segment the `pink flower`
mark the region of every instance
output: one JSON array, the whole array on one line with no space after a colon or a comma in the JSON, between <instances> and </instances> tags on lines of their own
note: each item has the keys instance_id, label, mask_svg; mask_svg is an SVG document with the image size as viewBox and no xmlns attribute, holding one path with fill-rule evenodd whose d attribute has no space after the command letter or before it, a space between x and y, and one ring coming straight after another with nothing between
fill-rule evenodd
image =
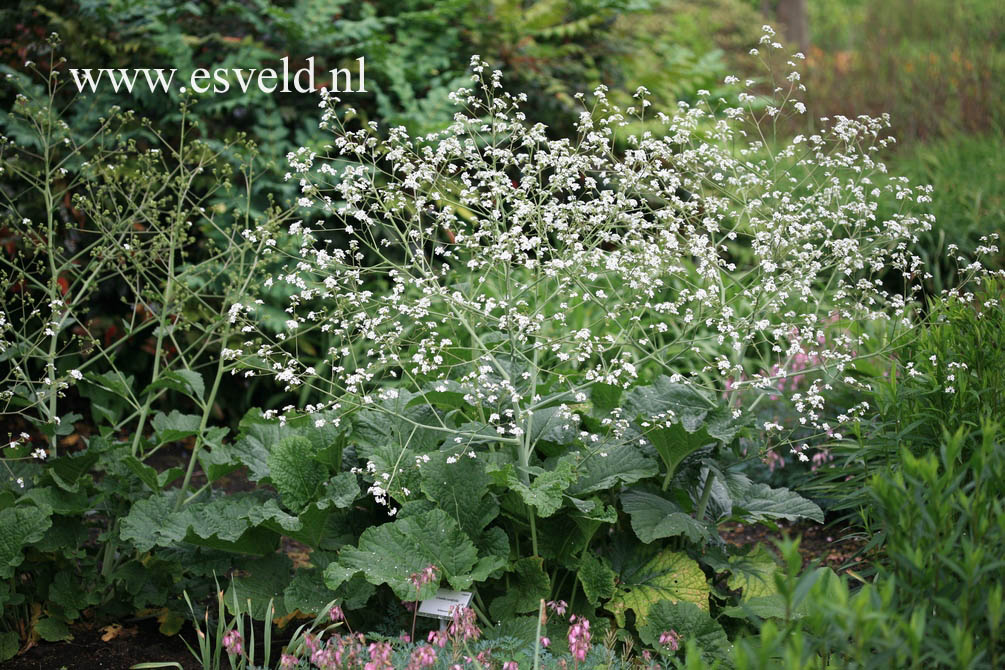
<instances>
[{"instance_id":1,"label":"pink flower","mask_svg":"<svg viewBox=\"0 0 1005 670\"><path fill-rule=\"evenodd\" d=\"M332 622L345 620L344 612L340 606L336 605L329 610L329 615Z\"/></svg>"},{"instance_id":2,"label":"pink flower","mask_svg":"<svg viewBox=\"0 0 1005 670\"><path fill-rule=\"evenodd\" d=\"M670 631L665 631L660 635L659 642L660 645L667 648L672 651L676 651L679 649L680 639L680 635L674 630L668 630Z\"/></svg>"},{"instance_id":3,"label":"pink flower","mask_svg":"<svg viewBox=\"0 0 1005 670\"><path fill-rule=\"evenodd\" d=\"M435 649L428 645L423 645L414 650L411 655L406 670L420 670L431 666L435 664L437 655Z\"/></svg>"},{"instance_id":4,"label":"pink flower","mask_svg":"<svg viewBox=\"0 0 1005 670\"><path fill-rule=\"evenodd\" d=\"M432 564L428 564L423 570L411 574L408 578L418 592L425 584L435 582L438 578L438 570L436 566Z\"/></svg>"},{"instance_id":5,"label":"pink flower","mask_svg":"<svg viewBox=\"0 0 1005 670\"><path fill-rule=\"evenodd\" d=\"M547 637L541 637L540 639L540 643L542 647L547 648L551 643L550 639Z\"/></svg>"},{"instance_id":6,"label":"pink flower","mask_svg":"<svg viewBox=\"0 0 1005 670\"><path fill-rule=\"evenodd\" d=\"M568 640L570 651L575 659L580 662L584 661L591 646L591 634L589 630L589 620L573 615L570 618L571 626L568 633Z\"/></svg>"},{"instance_id":7,"label":"pink flower","mask_svg":"<svg viewBox=\"0 0 1005 670\"><path fill-rule=\"evenodd\" d=\"M393 670L391 659L392 649L390 644L386 642L379 642L377 643L371 643L368 649L370 660L364 667L365 670Z\"/></svg>"},{"instance_id":8,"label":"pink flower","mask_svg":"<svg viewBox=\"0 0 1005 670\"><path fill-rule=\"evenodd\" d=\"M473 609L465 607L463 609L454 605L451 609L451 622L447 628L448 635L456 641L476 640L480 637L481 631L475 624L476 614Z\"/></svg>"},{"instance_id":9,"label":"pink flower","mask_svg":"<svg viewBox=\"0 0 1005 670\"><path fill-rule=\"evenodd\" d=\"M563 600L557 601L547 601L547 608L554 612L560 616L564 616L567 609L567 603Z\"/></svg>"},{"instance_id":10,"label":"pink flower","mask_svg":"<svg viewBox=\"0 0 1005 670\"><path fill-rule=\"evenodd\" d=\"M298 661L297 657L289 654L282 654L280 662L280 670L291 670L297 665Z\"/></svg>"},{"instance_id":11,"label":"pink flower","mask_svg":"<svg viewBox=\"0 0 1005 670\"><path fill-rule=\"evenodd\" d=\"M445 647L448 637L446 631L440 631L430 631L427 638L428 642L441 648Z\"/></svg>"},{"instance_id":12,"label":"pink flower","mask_svg":"<svg viewBox=\"0 0 1005 670\"><path fill-rule=\"evenodd\" d=\"M240 632L235 629L227 632L224 636L223 641L223 645L225 649L231 656L240 655L243 653L243 642Z\"/></svg>"},{"instance_id":13,"label":"pink flower","mask_svg":"<svg viewBox=\"0 0 1005 670\"><path fill-rule=\"evenodd\" d=\"M517 662L513 661L507 661L503 663L502 670L519 670Z\"/></svg>"}]
</instances>

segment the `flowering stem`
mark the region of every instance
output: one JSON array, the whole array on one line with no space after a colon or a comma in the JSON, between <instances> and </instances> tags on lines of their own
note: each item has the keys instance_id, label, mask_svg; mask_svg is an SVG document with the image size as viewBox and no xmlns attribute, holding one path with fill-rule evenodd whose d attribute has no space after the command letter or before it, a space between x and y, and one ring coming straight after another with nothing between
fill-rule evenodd
<instances>
[{"instance_id":1,"label":"flowering stem","mask_svg":"<svg viewBox=\"0 0 1005 670\"><path fill-rule=\"evenodd\" d=\"M417 617L417 613L419 608L419 603L418 594L417 592L417 597L414 603L413 612L413 616L410 634L409 641L415 643L415 629Z\"/></svg>"},{"instance_id":2,"label":"flowering stem","mask_svg":"<svg viewBox=\"0 0 1005 670\"><path fill-rule=\"evenodd\" d=\"M184 199L180 193L177 201L173 220L170 224L170 234L167 252L168 256L168 264L164 297L159 316L153 365L151 377L151 383L156 382L159 378L164 335L167 330L167 319L172 307L175 282L175 263L176 233L181 224ZM141 408L131 447L131 455L136 456L148 415L155 396L149 394ZM185 135L185 113L183 108L180 130L180 135L178 155L180 160L183 154ZM186 189L191 186L192 178L190 174Z\"/></svg>"},{"instance_id":3,"label":"flowering stem","mask_svg":"<svg viewBox=\"0 0 1005 670\"><path fill-rule=\"evenodd\" d=\"M540 600L535 637L534 658L534 662L533 666L534 670L539 670L540 664L541 627L545 614L545 599Z\"/></svg>"}]
</instances>

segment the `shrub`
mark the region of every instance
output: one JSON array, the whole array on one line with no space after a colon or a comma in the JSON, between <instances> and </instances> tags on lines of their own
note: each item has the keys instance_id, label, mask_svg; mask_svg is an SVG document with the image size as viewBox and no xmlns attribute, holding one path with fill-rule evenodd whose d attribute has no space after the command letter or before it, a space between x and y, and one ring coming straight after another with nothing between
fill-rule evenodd
<instances>
[{"instance_id":1,"label":"shrub","mask_svg":"<svg viewBox=\"0 0 1005 670\"><path fill-rule=\"evenodd\" d=\"M737 668L807 667L906 668L999 668L1005 647L1000 628L1005 607L1001 588L1005 574L1005 511L999 494L1005 484L1005 445L999 425L984 422L979 431L963 428L942 438L938 451L915 457L906 447L899 452L898 466L874 475L868 488L874 525L869 530L886 535L885 552L870 583L858 584L850 578L825 577L812 584L798 619L784 623L764 622L757 637L738 641L735 658Z\"/></svg>"},{"instance_id":2,"label":"shrub","mask_svg":"<svg viewBox=\"0 0 1005 670\"><path fill-rule=\"evenodd\" d=\"M944 426L957 426L967 431L980 431L985 418L999 415L1004 402L1005 334L1000 326L1005 318L1003 299L1003 281L999 273L982 277L975 293L953 292L932 300L927 318L912 340L892 359L882 359L859 368L872 391L855 396L853 402L867 404L870 410L846 432L850 439L830 442L828 446L834 460L831 467L816 470L809 478L807 489L816 496L828 499L831 509L848 511L850 519L856 520L861 509L867 515L871 512L865 496L866 484L872 475L898 463L900 450L904 447L917 457L937 450ZM993 254L997 247L985 241L981 248Z\"/></svg>"}]
</instances>

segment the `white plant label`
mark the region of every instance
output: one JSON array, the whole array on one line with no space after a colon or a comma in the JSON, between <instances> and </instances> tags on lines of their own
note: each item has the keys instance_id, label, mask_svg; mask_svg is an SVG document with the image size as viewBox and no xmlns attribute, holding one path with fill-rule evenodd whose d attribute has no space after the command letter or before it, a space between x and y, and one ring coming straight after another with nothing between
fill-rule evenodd
<instances>
[{"instance_id":1,"label":"white plant label","mask_svg":"<svg viewBox=\"0 0 1005 670\"><path fill-rule=\"evenodd\" d=\"M420 601L418 615L440 619L451 619L451 608L456 607L463 608L468 606L472 596L472 592L447 590L440 588L434 597Z\"/></svg>"}]
</instances>

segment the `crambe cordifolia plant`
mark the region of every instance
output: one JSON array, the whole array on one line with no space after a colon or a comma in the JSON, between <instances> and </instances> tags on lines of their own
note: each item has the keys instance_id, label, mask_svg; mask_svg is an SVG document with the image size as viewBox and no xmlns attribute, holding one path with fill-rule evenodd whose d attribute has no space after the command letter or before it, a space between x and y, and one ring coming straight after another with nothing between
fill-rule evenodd
<instances>
[{"instance_id":1,"label":"crambe cordifolia plant","mask_svg":"<svg viewBox=\"0 0 1005 670\"><path fill-rule=\"evenodd\" d=\"M911 204L927 200L929 191L888 177L876 154L888 144L888 118L823 119L819 132L778 144L765 137L775 116L803 113L797 64L766 106L736 80L736 101L702 99L693 107L682 102L673 114L655 113L661 131L619 137L632 118L653 119L643 88L634 107L623 111L610 104L602 87L582 103L575 139L553 139L519 110L526 96L504 92L502 78L476 57L472 61L474 88L456 91L454 123L440 132L410 138L404 129L357 123L333 95L324 96L321 126L335 133L329 157L303 149L288 156L305 204L320 202L330 215L313 227L299 222L289 229L302 245L283 273L266 281L291 286L286 334L248 347L288 388L310 385L321 400L306 411L377 412L400 422L400 445L364 452L373 498L392 509L413 497L408 471L422 467L422 454L407 448L432 434L453 461L483 457L494 478L516 489L524 500L534 555L538 554L536 520L555 511L532 494L547 481L562 489L583 459L605 459L622 444L645 442L648 431L682 422L691 431L689 415L720 412L719 394L728 395L729 414L717 417L720 426L743 421L766 396L780 396L797 408L800 424L821 432L834 429L824 418L824 395L858 354L868 335L854 324L884 321L896 332L908 325L916 279L924 272L910 246L931 221L913 214ZM296 337L315 330L329 337L327 366L320 370L298 362ZM575 458L542 469L541 445L570 436L582 446ZM630 396L632 387L659 379L656 395L674 397L673 407ZM884 221L875 217L877 198L892 192L904 208ZM797 392L780 392L779 381L796 372L808 382ZM904 278L904 292L891 291L879 278L894 273ZM663 453L665 491L679 460ZM642 435L628 426L642 415ZM585 407L598 421L582 422ZM765 49L776 49L767 31ZM769 434L782 428L765 421Z\"/></svg>"}]
</instances>

